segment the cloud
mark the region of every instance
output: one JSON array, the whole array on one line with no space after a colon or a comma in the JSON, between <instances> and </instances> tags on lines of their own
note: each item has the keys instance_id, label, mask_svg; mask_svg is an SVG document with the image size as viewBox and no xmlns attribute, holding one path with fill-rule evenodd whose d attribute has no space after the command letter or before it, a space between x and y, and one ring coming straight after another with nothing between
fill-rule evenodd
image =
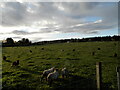
<instances>
[{"instance_id":1,"label":"cloud","mask_svg":"<svg viewBox=\"0 0 120 90\"><path fill-rule=\"evenodd\" d=\"M8 32L17 35L29 35L47 33L57 33L55 32L62 33L67 33L71 32L87 34L94 34L98 33L103 30L113 29L117 27L118 25L118 3L112 2L21 2L23 3L17 2L3 2L2 4L1 2L2 14L2 27L10 27L8 28L15 27L27 27L31 28L31 31L28 30L30 29L21 29L17 30L17 29L11 32Z\"/></svg>"},{"instance_id":2,"label":"cloud","mask_svg":"<svg viewBox=\"0 0 120 90\"><path fill-rule=\"evenodd\" d=\"M23 38L21 37L15 36L11 38L13 38L13 40L21 40Z\"/></svg>"},{"instance_id":3,"label":"cloud","mask_svg":"<svg viewBox=\"0 0 120 90\"><path fill-rule=\"evenodd\" d=\"M25 31L21 31L16 30L12 31L13 34L20 35L24 35L31 34Z\"/></svg>"},{"instance_id":4,"label":"cloud","mask_svg":"<svg viewBox=\"0 0 120 90\"><path fill-rule=\"evenodd\" d=\"M15 38L20 39L21 39L21 37L17 37L19 36L15 37L11 37L17 39Z\"/></svg>"},{"instance_id":5,"label":"cloud","mask_svg":"<svg viewBox=\"0 0 120 90\"><path fill-rule=\"evenodd\" d=\"M31 42L37 42L42 40L44 38L39 37L36 37L29 39L33 41Z\"/></svg>"},{"instance_id":6,"label":"cloud","mask_svg":"<svg viewBox=\"0 0 120 90\"><path fill-rule=\"evenodd\" d=\"M26 35L33 34L26 31L14 30L12 32L4 33L0 33L0 35L4 34L4 35L8 34L21 35Z\"/></svg>"}]
</instances>

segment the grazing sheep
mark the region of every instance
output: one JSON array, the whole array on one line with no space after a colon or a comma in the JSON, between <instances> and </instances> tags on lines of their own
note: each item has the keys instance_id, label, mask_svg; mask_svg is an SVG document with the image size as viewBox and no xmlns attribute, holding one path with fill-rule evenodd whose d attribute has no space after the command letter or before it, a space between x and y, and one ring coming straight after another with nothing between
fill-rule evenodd
<instances>
[{"instance_id":1,"label":"grazing sheep","mask_svg":"<svg viewBox=\"0 0 120 90\"><path fill-rule=\"evenodd\" d=\"M32 53L32 50L29 51Z\"/></svg>"},{"instance_id":2,"label":"grazing sheep","mask_svg":"<svg viewBox=\"0 0 120 90\"><path fill-rule=\"evenodd\" d=\"M68 70L65 68L64 68L61 70L62 78L66 77L67 78L69 74Z\"/></svg>"},{"instance_id":3,"label":"grazing sheep","mask_svg":"<svg viewBox=\"0 0 120 90\"><path fill-rule=\"evenodd\" d=\"M6 60L7 57L5 56L3 56L3 60Z\"/></svg>"},{"instance_id":4,"label":"grazing sheep","mask_svg":"<svg viewBox=\"0 0 120 90\"><path fill-rule=\"evenodd\" d=\"M117 57L117 53L114 53L114 57Z\"/></svg>"},{"instance_id":5,"label":"grazing sheep","mask_svg":"<svg viewBox=\"0 0 120 90\"><path fill-rule=\"evenodd\" d=\"M98 48L99 51L101 48Z\"/></svg>"},{"instance_id":6,"label":"grazing sheep","mask_svg":"<svg viewBox=\"0 0 120 90\"><path fill-rule=\"evenodd\" d=\"M59 72L58 71L60 70L56 69L55 68L54 72L49 73L47 77L47 80L50 86L52 85L53 80L57 80L59 75Z\"/></svg>"},{"instance_id":7,"label":"grazing sheep","mask_svg":"<svg viewBox=\"0 0 120 90\"><path fill-rule=\"evenodd\" d=\"M71 50L74 51L75 51L75 49Z\"/></svg>"},{"instance_id":8,"label":"grazing sheep","mask_svg":"<svg viewBox=\"0 0 120 90\"><path fill-rule=\"evenodd\" d=\"M67 41L67 43L70 43L70 41Z\"/></svg>"},{"instance_id":9,"label":"grazing sheep","mask_svg":"<svg viewBox=\"0 0 120 90\"><path fill-rule=\"evenodd\" d=\"M41 80L42 81L45 76L46 80L47 82L47 78L48 74L54 71L54 67L51 68L47 70L44 70L42 75Z\"/></svg>"},{"instance_id":10,"label":"grazing sheep","mask_svg":"<svg viewBox=\"0 0 120 90\"><path fill-rule=\"evenodd\" d=\"M93 57L95 54L95 52L92 52Z\"/></svg>"},{"instance_id":11,"label":"grazing sheep","mask_svg":"<svg viewBox=\"0 0 120 90\"><path fill-rule=\"evenodd\" d=\"M58 60L62 58L56 58Z\"/></svg>"},{"instance_id":12,"label":"grazing sheep","mask_svg":"<svg viewBox=\"0 0 120 90\"><path fill-rule=\"evenodd\" d=\"M61 51L63 52L65 50L62 49Z\"/></svg>"},{"instance_id":13,"label":"grazing sheep","mask_svg":"<svg viewBox=\"0 0 120 90\"><path fill-rule=\"evenodd\" d=\"M14 62L13 61L12 66L18 66L19 64L19 60L18 60Z\"/></svg>"},{"instance_id":14,"label":"grazing sheep","mask_svg":"<svg viewBox=\"0 0 120 90\"><path fill-rule=\"evenodd\" d=\"M44 50L44 48L41 48L41 50Z\"/></svg>"}]
</instances>

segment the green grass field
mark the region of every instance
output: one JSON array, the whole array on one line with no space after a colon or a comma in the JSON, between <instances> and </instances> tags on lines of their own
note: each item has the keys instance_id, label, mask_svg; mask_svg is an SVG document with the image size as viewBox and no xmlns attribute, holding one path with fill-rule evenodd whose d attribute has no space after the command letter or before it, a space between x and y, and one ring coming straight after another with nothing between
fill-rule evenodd
<instances>
[{"instance_id":1,"label":"green grass field","mask_svg":"<svg viewBox=\"0 0 120 90\"><path fill-rule=\"evenodd\" d=\"M104 90L107 90L112 89L117 90L116 70L116 66L119 64L118 59L120 59L120 55L118 54L120 50L118 50L119 42L115 42L111 41L113 42L85 42L65 43L51 44L35 46L17 47L3 47L2 50L2 54L3 56L7 56L7 60L6 61L2 60L2 78L3 90L20 90L22 89L27 90L31 90L52 89L60 89L69 88L69 89L73 88L77 90L77 89L81 88L87 90L85 89L91 88L91 90L97 89L96 88L96 62L102 62L102 75L103 85ZM51 88L48 84L44 79L43 82L40 82L41 75L44 70L53 67L53 66L58 68L60 69L64 67L68 69L70 73L70 77L63 79L59 75L59 80L55 81L52 85ZM11 67L12 62L17 60L20 60L20 65L15 67ZM119 56L115 57L114 56L115 51L118 55ZM92 52L96 52L94 56L93 57ZM102 50L98 50L99 47ZM44 48L44 50L41 49ZM75 49L75 51L72 50ZM30 51L31 49L32 53Z\"/></svg>"}]
</instances>

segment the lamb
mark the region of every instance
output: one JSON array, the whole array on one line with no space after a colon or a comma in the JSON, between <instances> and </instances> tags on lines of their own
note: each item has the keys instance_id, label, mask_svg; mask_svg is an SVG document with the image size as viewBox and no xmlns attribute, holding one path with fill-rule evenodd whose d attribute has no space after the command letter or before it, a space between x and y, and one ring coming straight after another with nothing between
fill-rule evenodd
<instances>
[{"instance_id":1,"label":"lamb","mask_svg":"<svg viewBox=\"0 0 120 90\"><path fill-rule=\"evenodd\" d=\"M61 70L62 78L67 77L68 77L69 73L67 69L65 68L64 68Z\"/></svg>"},{"instance_id":2,"label":"lamb","mask_svg":"<svg viewBox=\"0 0 120 90\"><path fill-rule=\"evenodd\" d=\"M59 72L58 71L60 70L56 69L55 68L54 72L49 73L47 77L47 80L50 86L52 85L53 80L57 80L59 75Z\"/></svg>"},{"instance_id":3,"label":"lamb","mask_svg":"<svg viewBox=\"0 0 120 90\"><path fill-rule=\"evenodd\" d=\"M18 60L14 62L13 61L12 66L18 66L19 64L19 60Z\"/></svg>"},{"instance_id":4,"label":"lamb","mask_svg":"<svg viewBox=\"0 0 120 90\"><path fill-rule=\"evenodd\" d=\"M51 68L47 70L44 70L42 75L41 80L42 81L45 76L46 80L47 82L47 78L48 74L54 71L54 67Z\"/></svg>"}]
</instances>

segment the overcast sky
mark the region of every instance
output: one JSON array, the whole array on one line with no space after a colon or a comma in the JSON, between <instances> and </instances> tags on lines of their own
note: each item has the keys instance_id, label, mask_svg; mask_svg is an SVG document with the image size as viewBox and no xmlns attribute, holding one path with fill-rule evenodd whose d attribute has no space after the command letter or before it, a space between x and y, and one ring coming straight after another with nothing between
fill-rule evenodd
<instances>
[{"instance_id":1,"label":"overcast sky","mask_svg":"<svg viewBox=\"0 0 120 90\"><path fill-rule=\"evenodd\" d=\"M1 10L0 14L1 18L0 19L1 23L0 28L0 40L4 40L8 37L12 37L15 41L19 40L23 38L28 38L33 42L45 40L52 40L70 38L78 38L89 37L100 36L113 35L117 35L118 33L118 3L116 2L67 2L1 2L0 5L0 10Z\"/></svg>"}]
</instances>

